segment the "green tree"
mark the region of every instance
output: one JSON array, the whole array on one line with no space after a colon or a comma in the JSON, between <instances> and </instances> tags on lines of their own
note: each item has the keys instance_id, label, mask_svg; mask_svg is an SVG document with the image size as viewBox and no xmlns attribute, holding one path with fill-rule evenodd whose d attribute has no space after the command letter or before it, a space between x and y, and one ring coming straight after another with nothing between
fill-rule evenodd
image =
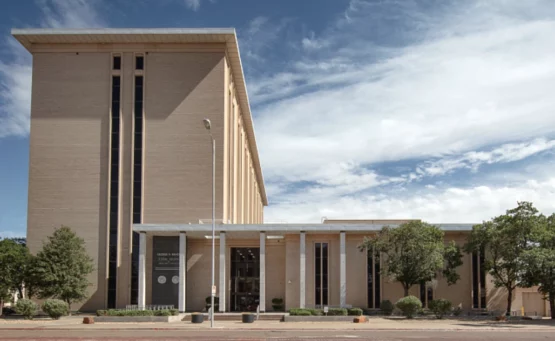
<instances>
[{"instance_id":1,"label":"green tree","mask_svg":"<svg viewBox=\"0 0 555 341\"><path fill-rule=\"evenodd\" d=\"M455 284L459 277L455 269L462 264L462 255L459 247L454 242L444 245L444 233L438 227L419 221L412 221L395 228L386 226L375 236L371 238L364 238L363 243L359 246L360 250L372 250L384 256L384 265L382 272L400 283L404 290L404 296L408 296L410 287L423 281L429 281L441 273L447 280L449 285Z\"/></svg>"},{"instance_id":2,"label":"green tree","mask_svg":"<svg viewBox=\"0 0 555 341\"><path fill-rule=\"evenodd\" d=\"M538 286L538 290L549 302L551 310L551 317L555 320L555 214L546 218L542 216L542 222L536 225L532 233L532 237L531 248L523 252L522 261L524 270L521 274L520 280L522 286Z\"/></svg>"},{"instance_id":3,"label":"green tree","mask_svg":"<svg viewBox=\"0 0 555 341\"><path fill-rule=\"evenodd\" d=\"M519 285L519 276L524 270L522 259L524 252L530 249L531 235L533 230L542 220L536 208L529 202L518 202L518 207L506 211L506 214L496 217L489 221L474 226L465 246L465 250L470 253L485 250L484 255L485 259L484 263L485 269L492 277L494 286L507 289L507 303L506 314L510 315L514 289Z\"/></svg>"},{"instance_id":4,"label":"green tree","mask_svg":"<svg viewBox=\"0 0 555 341\"><path fill-rule=\"evenodd\" d=\"M69 227L63 226L55 230L36 257L33 268L33 282L36 283L36 290L39 298L45 298L54 297L65 301L71 309L71 303L79 302L87 298L88 294L87 290L90 283L87 278L89 274L93 271L93 261L86 252L84 240L76 235Z\"/></svg>"},{"instance_id":5,"label":"green tree","mask_svg":"<svg viewBox=\"0 0 555 341\"><path fill-rule=\"evenodd\" d=\"M0 288L4 288L12 292L17 292L20 298L24 298L23 291L26 285L26 281L30 264L31 264L32 256L25 245L16 240L10 239L0 240L0 275Z\"/></svg>"}]
</instances>

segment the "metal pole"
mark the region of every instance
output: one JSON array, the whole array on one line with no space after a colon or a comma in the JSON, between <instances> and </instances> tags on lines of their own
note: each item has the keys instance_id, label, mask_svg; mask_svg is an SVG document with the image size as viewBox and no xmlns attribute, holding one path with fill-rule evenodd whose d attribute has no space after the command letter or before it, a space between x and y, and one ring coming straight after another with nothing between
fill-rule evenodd
<instances>
[{"instance_id":1,"label":"metal pole","mask_svg":"<svg viewBox=\"0 0 555 341\"><path fill-rule=\"evenodd\" d=\"M215 144L215 139L211 135L212 139L212 267L211 280L212 284L211 291L211 315L210 319L211 323L211 328L215 327L214 326L214 299L215 293L213 290L215 283L215 151L216 153Z\"/></svg>"}]
</instances>

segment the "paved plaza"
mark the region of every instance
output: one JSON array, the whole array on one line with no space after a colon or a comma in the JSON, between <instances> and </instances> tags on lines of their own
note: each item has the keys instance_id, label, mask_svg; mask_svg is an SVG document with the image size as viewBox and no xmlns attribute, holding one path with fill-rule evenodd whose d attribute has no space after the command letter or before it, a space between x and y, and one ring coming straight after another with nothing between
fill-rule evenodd
<instances>
[{"instance_id":1,"label":"paved plaza","mask_svg":"<svg viewBox=\"0 0 555 341\"><path fill-rule=\"evenodd\" d=\"M82 316L65 317L58 321L42 318L31 321L8 319L0 319L0 340L71 340L75 339L96 340L130 340L138 339L175 340L179 339L188 340L298 340L302 339L315 340L346 340L357 339L382 341L415 340L546 340L555 337L555 321L545 319L530 321L517 320L508 322L496 322L488 320L476 320L466 319L426 320L420 319L410 320L391 318L370 318L369 322L358 324L347 322L295 322L287 323L276 321L257 321L252 324L245 324L238 321L215 321L215 329L210 329L209 321L202 324L192 324L188 321L169 323L97 323L90 325L82 325Z\"/></svg>"}]
</instances>

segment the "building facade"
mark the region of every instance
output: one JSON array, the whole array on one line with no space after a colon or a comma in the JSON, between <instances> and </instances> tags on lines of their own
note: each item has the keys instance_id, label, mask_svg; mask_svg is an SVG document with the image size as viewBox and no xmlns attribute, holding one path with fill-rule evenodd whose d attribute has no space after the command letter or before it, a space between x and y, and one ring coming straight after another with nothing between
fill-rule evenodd
<instances>
[{"instance_id":1,"label":"building facade","mask_svg":"<svg viewBox=\"0 0 555 341\"><path fill-rule=\"evenodd\" d=\"M203 126L203 118L211 119L213 136L216 142L216 221L220 223L262 223L263 207L267 202L234 29L166 30L13 30L13 35L33 56L28 219L28 246L35 253L53 229L63 224L72 227L87 242L87 250L95 261L96 271L90 276L92 297L83 308L118 307L138 302L138 234L132 231L132 224L149 223L187 223L212 222L212 153L210 136Z\"/></svg>"},{"instance_id":2,"label":"building facade","mask_svg":"<svg viewBox=\"0 0 555 341\"><path fill-rule=\"evenodd\" d=\"M216 279L219 311L272 310L272 298L283 298L286 308L322 306L352 306L378 309L382 300L396 301L403 294L401 285L381 276L379 255L359 251L357 245L385 225L399 225L403 220L326 221L322 224L263 224L263 208L268 205L236 35L234 29L99 29L89 30L15 29L11 33L33 56L27 244L32 252L37 252L48 235L61 225L70 226L86 243L87 251L95 263L95 270L90 276L90 297L80 308L84 311L140 305L174 305L182 311L203 311L211 291L212 160L211 138L201 122L207 117L212 123L211 133L216 142L215 166ZM465 255L460 282L449 287L441 277L435 284L414 286L410 292L426 303L433 298L446 298L466 310L504 307L506 295L492 285L481 265L483 258L476 255ZM439 224L447 241L453 240L462 245L472 225Z\"/></svg>"}]
</instances>

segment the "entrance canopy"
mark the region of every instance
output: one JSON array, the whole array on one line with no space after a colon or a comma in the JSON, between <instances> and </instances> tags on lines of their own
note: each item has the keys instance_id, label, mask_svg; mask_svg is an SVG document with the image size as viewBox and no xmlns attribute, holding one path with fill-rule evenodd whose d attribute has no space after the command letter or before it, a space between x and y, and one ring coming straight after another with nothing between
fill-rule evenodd
<instances>
[{"instance_id":1,"label":"entrance canopy","mask_svg":"<svg viewBox=\"0 0 555 341\"><path fill-rule=\"evenodd\" d=\"M215 229L216 232L226 232L227 237L231 238L235 237L240 238L258 238L260 231L266 232L268 236L274 235L293 234L297 234L304 232L314 234L330 234L342 232L359 234L367 232L376 232L380 230L385 226L397 227L400 224L352 224L349 223L345 224L216 224ZM171 234L186 233L189 238L204 238L211 235L212 226L209 222L208 224L133 224L133 231L138 232L143 232L155 234ZM432 224L437 226L445 232L467 232L472 230L473 224Z\"/></svg>"}]
</instances>

